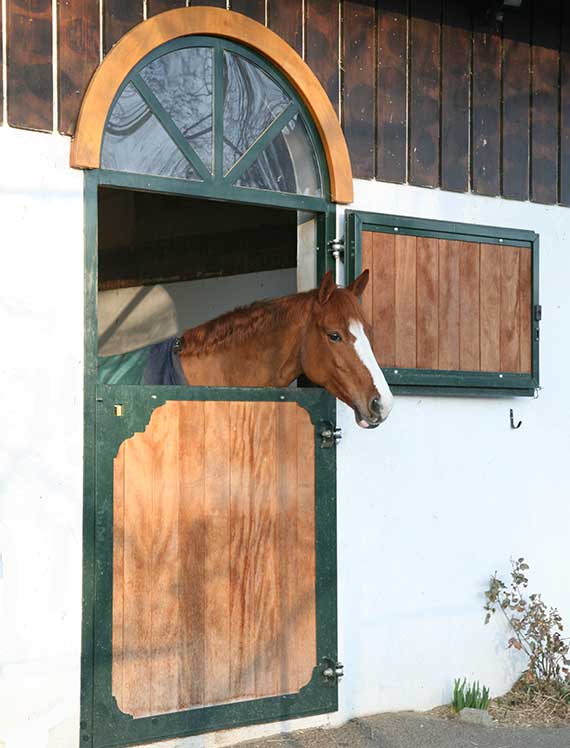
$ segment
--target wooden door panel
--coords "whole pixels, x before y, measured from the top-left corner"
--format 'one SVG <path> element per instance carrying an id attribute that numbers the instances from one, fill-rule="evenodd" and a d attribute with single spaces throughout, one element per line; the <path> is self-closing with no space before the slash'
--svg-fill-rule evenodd
<path id="1" fill-rule="evenodd" d="M 267 402 L 170 401 L 155 409 L 146 429 L 123 442 L 114 461 L 113 630 L 112 688 L 120 710 L 138 717 L 233 701 L 294 693 L 309 682 L 316 663 L 314 430 L 307 412 L 295 403 Z"/>

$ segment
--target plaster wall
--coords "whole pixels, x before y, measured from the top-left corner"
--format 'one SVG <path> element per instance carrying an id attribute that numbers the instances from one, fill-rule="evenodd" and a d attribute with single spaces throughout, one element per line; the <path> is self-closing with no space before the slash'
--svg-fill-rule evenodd
<path id="1" fill-rule="evenodd" d="M 353 716 L 391 709 L 425 709 L 448 700 L 455 676 L 477 677 L 497 693 L 508 688 L 521 666 L 504 647 L 504 633 L 499 625 L 483 626 L 483 590 L 491 572 L 508 573 L 509 557 L 523 555 L 530 560 L 533 586 L 570 621 L 570 601 L 565 562 L 570 510 L 567 459 L 570 446 L 566 381 L 570 358 L 567 332 L 570 328 L 570 259 L 567 250 L 570 216 L 567 209 L 369 182 L 356 181 L 355 209 L 531 229 L 541 235 L 542 386 L 538 399 L 478 399 L 399 397 L 388 422 L 372 433 L 356 428 L 351 410 L 338 406 L 343 438 L 338 450 L 339 652 L 346 674 L 340 686 L 340 709 L 337 714 L 160 743 L 171 748 L 210 748 L 309 726 L 338 724 Z M 68 139 L 2 128 L 0 132 L 0 218 L 3 227 L 0 320 L 5 353 L 0 360 L 3 426 L 0 443 L 0 746 L 78 746 L 81 574 L 83 288 L 83 228 L 82 175 L 68 168 Z M 508 408 L 524 423 L 517 432 L 509 429 Z"/>

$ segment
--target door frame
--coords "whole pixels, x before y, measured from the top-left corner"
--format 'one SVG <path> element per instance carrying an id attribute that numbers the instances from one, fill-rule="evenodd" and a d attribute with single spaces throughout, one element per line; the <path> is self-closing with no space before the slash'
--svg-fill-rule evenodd
<path id="1" fill-rule="evenodd" d="M 85 215 L 85 320 L 83 568 L 80 745 L 99 746 L 126 745 L 211 732 L 243 725 L 264 723 L 336 711 L 338 707 L 337 681 L 328 682 L 321 673 L 337 660 L 336 509 L 336 449 L 322 450 L 317 427 L 319 422 L 336 423 L 335 399 L 322 390 L 293 389 L 161 387 L 153 404 L 159 404 L 166 399 L 206 399 L 295 401 L 308 410 L 315 428 L 315 491 L 317 618 L 317 666 L 308 685 L 296 694 L 192 709 L 155 717 L 136 719 L 122 713 L 114 703 L 101 711 L 97 705 L 97 588 L 100 560 L 97 550 L 97 504 L 96 500 L 97 466 L 97 409 L 104 406 L 107 387 L 97 385 L 97 361 L 98 191 L 100 187 L 113 187 L 201 198 L 220 199 L 213 188 L 200 183 L 97 169 L 85 172 L 84 193 Z M 336 233 L 336 206 L 323 198 L 279 194 L 247 189 L 237 199 L 232 195 L 232 204 L 268 205 L 313 212 L 317 220 L 316 272 L 318 278 L 335 265 L 328 248 Z M 327 478 L 320 487 L 317 465 L 326 464 Z M 165 719 L 169 719 L 176 727 L 164 729 Z M 325 583 L 329 587 L 326 597 L 319 593 Z M 112 552 L 112 531 L 106 541 Z M 120 724 L 121 740 L 114 739 Z M 134 386 L 145 390 L 154 388 Z M 304 701 L 301 707 L 299 693 Z"/>

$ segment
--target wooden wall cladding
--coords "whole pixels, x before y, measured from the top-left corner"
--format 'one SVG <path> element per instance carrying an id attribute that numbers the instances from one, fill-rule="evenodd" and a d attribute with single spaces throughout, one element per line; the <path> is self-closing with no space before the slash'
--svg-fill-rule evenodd
<path id="1" fill-rule="evenodd" d="M 306 411 L 293 403 L 213 402 L 176 402 L 169 402 L 155 410 L 147 428 L 123 443 L 114 462 L 113 693 L 121 710 L 135 716 L 164 713 L 203 705 L 296 692 L 309 681 L 316 663 L 314 485 L 314 430 Z"/>
<path id="2" fill-rule="evenodd" d="M 570 9 L 560 0 L 525 0 L 520 8 L 505 8 L 502 21 L 484 10 L 485 3 L 467 3 L 457 0 L 229 0 L 229 8 L 267 25 L 300 53 L 318 77 L 342 120 L 356 177 L 422 186 L 570 206 Z M 69 135 L 73 130 L 81 98 L 100 57 L 131 28 L 147 17 L 184 5 L 226 7 L 224 0 L 62 0 L 57 5 L 59 131 Z M 56 0 L 7 0 L 7 29 L 8 53 L 7 83 L 8 122 L 15 127 L 43 130 L 52 129 L 52 15 Z M 99 38 L 99 4 L 103 17 L 103 39 Z"/>
<path id="3" fill-rule="evenodd" d="M 364 309 L 373 331 L 373 347 L 381 366 L 442 370 L 531 373 L 531 249 L 527 248 L 371 232 L 364 232 L 362 240 L 362 267 L 371 268 L 372 277 L 364 297 Z"/>

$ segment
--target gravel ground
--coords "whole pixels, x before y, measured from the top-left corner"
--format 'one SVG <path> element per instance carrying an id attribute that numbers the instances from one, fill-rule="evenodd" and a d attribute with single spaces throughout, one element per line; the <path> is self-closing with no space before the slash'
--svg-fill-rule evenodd
<path id="1" fill-rule="evenodd" d="M 570 748 L 570 728 L 507 727 L 503 726 L 483 727 L 468 725 L 423 714 L 402 712 L 394 714 L 383 714 L 351 721 L 341 728 L 328 730 L 320 729 L 302 731 L 242 744 L 243 748 Z"/>

